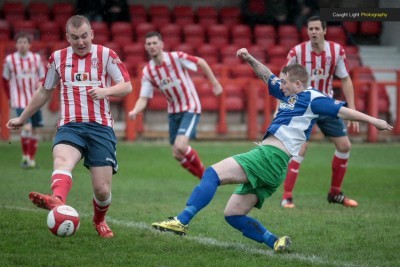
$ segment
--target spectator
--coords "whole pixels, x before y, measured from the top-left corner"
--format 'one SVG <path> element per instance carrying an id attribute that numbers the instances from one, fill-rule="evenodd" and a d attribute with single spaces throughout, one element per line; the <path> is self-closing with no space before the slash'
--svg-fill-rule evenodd
<path id="1" fill-rule="evenodd" d="M 103 20 L 109 23 L 110 24 L 117 21 L 124 21 L 129 22 L 130 20 L 129 6 L 126 0 L 107 0 L 103 8 Z"/>

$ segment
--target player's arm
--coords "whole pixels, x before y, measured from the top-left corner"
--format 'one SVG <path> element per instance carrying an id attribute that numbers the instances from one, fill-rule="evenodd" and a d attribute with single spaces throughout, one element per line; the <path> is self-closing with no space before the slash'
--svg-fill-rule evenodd
<path id="1" fill-rule="evenodd" d="M 148 103 L 149 98 L 147 97 L 139 97 L 139 98 L 136 103 L 134 107 L 128 114 L 129 118 L 131 119 L 135 119 L 137 115 L 143 111 L 146 107 Z"/>
<path id="2" fill-rule="evenodd" d="M 371 124 L 380 130 L 388 130 L 390 131 L 394 128 L 384 120 L 379 119 L 368 115 L 358 111 L 343 106 L 339 109 L 338 116 L 338 117 L 343 118 L 342 119 L 354 121 L 365 122 Z"/>
<path id="3" fill-rule="evenodd" d="M 46 102 L 51 98 L 52 92 L 54 90 L 50 90 L 44 89 L 46 88 L 42 86 L 37 90 L 36 90 L 31 100 L 28 104 L 28 106 L 27 106 L 19 117 L 11 119 L 7 124 L 7 128 L 13 130 L 15 130 L 22 126 L 27 119 L 35 114 L 42 107 L 43 107 Z"/>
<path id="4" fill-rule="evenodd" d="M 250 54 L 246 48 L 242 48 L 237 51 L 237 57 L 241 58 L 249 64 L 253 69 L 257 76 L 267 84 L 269 79 L 273 74 L 267 67 L 257 60 L 251 55 Z"/>
<path id="5" fill-rule="evenodd" d="M 213 87 L 213 91 L 215 95 L 218 95 L 222 93 L 222 87 L 216 78 L 213 72 L 206 61 L 202 58 L 197 57 L 198 61 L 197 64 L 202 70 L 202 71 L 206 76 L 211 83 Z"/>

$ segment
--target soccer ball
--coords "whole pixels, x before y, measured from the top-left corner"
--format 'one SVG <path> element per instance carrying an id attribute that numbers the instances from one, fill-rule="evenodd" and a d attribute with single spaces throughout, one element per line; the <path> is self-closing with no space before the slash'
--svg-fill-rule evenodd
<path id="1" fill-rule="evenodd" d="M 48 213 L 47 220 L 47 225 L 50 231 L 55 235 L 61 237 L 67 237 L 73 235 L 78 229 L 80 225 L 80 218 L 78 213 L 75 209 L 70 206 L 66 205 L 62 205 L 54 208 Z"/>

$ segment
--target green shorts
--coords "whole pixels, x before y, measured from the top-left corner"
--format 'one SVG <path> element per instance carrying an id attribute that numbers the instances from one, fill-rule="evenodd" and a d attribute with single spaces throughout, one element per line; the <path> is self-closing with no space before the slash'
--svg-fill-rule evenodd
<path id="1" fill-rule="evenodd" d="M 261 208 L 266 198 L 270 197 L 274 193 L 284 180 L 286 175 L 288 163 L 291 158 L 281 150 L 273 146 L 263 145 L 264 146 L 259 146 L 246 153 L 239 154 L 234 156 L 233 157 L 244 170 L 250 183 L 238 185 L 234 192 L 236 194 L 242 195 L 247 194 L 256 194 L 258 198 L 258 203 L 254 206 L 257 208 Z"/>

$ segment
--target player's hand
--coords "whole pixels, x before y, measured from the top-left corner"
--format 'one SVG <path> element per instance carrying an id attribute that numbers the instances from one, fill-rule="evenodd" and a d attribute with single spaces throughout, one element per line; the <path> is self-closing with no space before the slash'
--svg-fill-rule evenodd
<path id="1" fill-rule="evenodd" d="M 349 128 L 355 132 L 355 133 L 359 133 L 359 122 L 355 121 L 348 121 L 347 126 Z"/>
<path id="2" fill-rule="evenodd" d="M 223 90 L 221 85 L 219 84 L 221 83 L 216 83 L 218 84 L 213 85 L 213 91 L 214 95 L 218 96 L 219 95 L 222 93 L 222 89 Z"/>
<path id="3" fill-rule="evenodd" d="M 238 58 L 242 58 L 243 60 L 247 60 L 250 56 L 250 55 L 247 49 L 246 48 L 242 48 L 237 51 L 237 56 Z"/>
<path id="4" fill-rule="evenodd" d="M 11 130 L 17 130 L 24 125 L 24 121 L 23 121 L 18 117 L 19 118 L 14 118 L 8 121 L 8 123 L 6 125 L 7 128 Z"/>
<path id="5" fill-rule="evenodd" d="M 138 114 L 133 110 L 132 110 L 128 113 L 128 117 L 132 120 L 135 120 Z"/>
<path id="6" fill-rule="evenodd" d="M 391 131 L 393 128 L 393 126 L 388 123 L 384 120 L 380 119 L 375 119 L 375 122 L 374 120 L 373 125 L 379 130 L 386 130 Z"/>
<path id="7" fill-rule="evenodd" d="M 107 97 L 107 94 L 105 88 L 93 87 L 93 88 L 88 90 L 88 93 L 91 98 L 95 100 L 105 99 L 103 98 Z"/>

